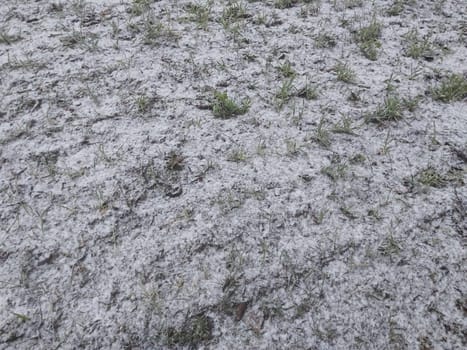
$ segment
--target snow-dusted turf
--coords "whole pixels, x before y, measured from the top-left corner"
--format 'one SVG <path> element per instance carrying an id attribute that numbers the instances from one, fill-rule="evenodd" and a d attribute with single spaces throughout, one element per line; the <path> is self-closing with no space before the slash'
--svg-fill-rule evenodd
<path id="1" fill-rule="evenodd" d="M 466 233 L 467 189 L 467 3 L 463 0 L 428 1 L 290 0 L 240 1 L 130 0 L 57 1 L 1 0 L 0 5 L 0 349 L 412 349 L 462 349 L 467 343 Z"/>

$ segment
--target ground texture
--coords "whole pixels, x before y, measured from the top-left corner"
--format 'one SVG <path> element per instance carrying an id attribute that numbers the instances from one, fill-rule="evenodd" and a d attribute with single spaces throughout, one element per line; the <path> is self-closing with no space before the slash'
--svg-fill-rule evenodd
<path id="1" fill-rule="evenodd" d="M 467 4 L 464 0 L 427 1 L 289 0 L 192 2 L 181 0 L 151 0 L 54 1 L 1 0 L 0 9 L 0 349 L 461 349 L 467 345 L 466 231 L 467 193 Z"/>

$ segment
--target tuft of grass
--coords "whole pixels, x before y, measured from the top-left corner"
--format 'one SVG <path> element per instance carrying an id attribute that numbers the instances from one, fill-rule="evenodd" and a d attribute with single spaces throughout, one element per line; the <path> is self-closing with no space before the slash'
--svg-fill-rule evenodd
<path id="1" fill-rule="evenodd" d="M 325 122 L 324 118 L 322 118 L 319 123 L 314 135 L 313 139 L 324 148 L 329 148 L 331 145 L 330 134 L 328 130 L 324 127 Z"/>
<path id="2" fill-rule="evenodd" d="M 353 121 L 351 117 L 342 116 L 342 117 L 341 121 L 335 124 L 331 130 L 332 132 L 336 133 L 340 133 L 352 135 L 356 135 L 354 131 L 355 128 L 353 126 Z"/>
<path id="3" fill-rule="evenodd" d="M 334 182 L 344 177 L 346 173 L 347 169 L 346 165 L 342 163 L 335 163 L 328 166 L 322 168 L 321 171 L 322 174 L 327 176 Z"/>
<path id="4" fill-rule="evenodd" d="M 151 46 L 156 46 L 160 45 L 164 41 L 172 41 L 177 40 L 177 36 L 175 32 L 161 22 L 151 17 L 148 17 L 145 22 L 144 26 L 143 39 L 143 44 Z"/>
<path id="5" fill-rule="evenodd" d="M 250 16 L 247 12 L 245 7 L 242 3 L 235 1 L 233 2 L 232 2 L 223 10 L 222 15 L 220 21 L 224 28 L 228 28 L 234 23 L 242 19 L 244 19 L 250 17 Z"/>
<path id="6" fill-rule="evenodd" d="M 279 68 L 279 70 L 284 77 L 287 78 L 291 78 L 295 77 L 296 73 L 291 64 L 290 61 L 286 60 Z"/>
<path id="7" fill-rule="evenodd" d="M 185 157 L 181 154 L 175 151 L 171 151 L 166 157 L 166 169 L 172 171 L 179 171 L 183 169 Z"/>
<path id="8" fill-rule="evenodd" d="M 378 250 L 381 254 L 385 256 L 389 256 L 396 255 L 400 253 L 402 249 L 400 242 L 396 240 L 392 234 L 389 234 L 380 245 L 378 248 Z"/>
<path id="9" fill-rule="evenodd" d="M 403 101 L 404 106 L 407 110 L 411 112 L 415 111 L 419 104 L 420 100 L 420 96 L 416 96 L 414 97 L 408 98 L 404 98 Z"/>
<path id="10" fill-rule="evenodd" d="M 286 145 L 287 155 L 294 156 L 298 155 L 300 152 L 300 146 L 295 139 L 288 139 L 284 142 L 286 142 Z"/>
<path id="11" fill-rule="evenodd" d="M 130 14 L 134 16 L 140 16 L 149 11 L 151 2 L 150 0 L 133 0 L 129 9 Z"/>
<path id="12" fill-rule="evenodd" d="M 249 99 L 244 99 L 240 104 L 228 97 L 227 92 L 217 92 L 217 90 L 214 94 L 214 101 L 212 105 L 212 110 L 215 117 L 223 119 L 228 119 L 236 116 L 245 114 L 248 111 L 251 104 Z"/>
<path id="13" fill-rule="evenodd" d="M 315 2 L 317 3 L 307 3 L 306 5 L 301 7 L 300 12 L 300 16 L 303 18 L 308 18 L 306 17 L 311 16 L 315 17 L 319 15 L 320 9 L 320 2 L 318 1 Z"/>
<path id="14" fill-rule="evenodd" d="M 280 109 L 292 98 L 293 94 L 292 92 L 293 88 L 293 78 L 290 79 L 286 80 L 285 80 L 282 84 L 279 90 L 276 94 L 275 96 L 277 108 Z"/>
<path id="15" fill-rule="evenodd" d="M 345 0 L 344 3 L 344 7 L 348 9 L 353 9 L 355 8 L 362 7 L 364 3 L 364 0 Z"/>
<path id="16" fill-rule="evenodd" d="M 54 12 L 59 13 L 63 12 L 64 6 L 64 4 L 60 2 L 52 2 L 54 3 L 50 4 L 49 9 L 50 12 Z"/>
<path id="17" fill-rule="evenodd" d="M 319 93 L 318 88 L 316 85 L 306 84 L 306 85 L 297 91 L 297 96 L 309 100 L 315 100 L 319 97 Z"/>
<path id="18" fill-rule="evenodd" d="M 319 209 L 321 210 L 316 210 L 312 211 L 311 215 L 315 224 L 320 225 L 324 222 L 325 216 L 327 215 L 328 211 L 329 210 L 323 209 Z"/>
<path id="19" fill-rule="evenodd" d="M 437 170 L 430 166 L 423 170 L 419 172 L 416 178 L 417 178 L 418 182 L 426 186 L 434 187 L 436 188 L 440 188 L 444 186 L 446 182 L 444 176 L 440 174 Z"/>
<path id="20" fill-rule="evenodd" d="M 385 98 L 382 104 L 379 105 L 374 113 L 367 117 L 367 121 L 371 122 L 382 123 L 388 121 L 397 121 L 403 119 L 404 115 L 403 114 L 404 108 L 405 110 L 404 102 L 401 98 L 396 95 L 390 95 Z"/>
<path id="21" fill-rule="evenodd" d="M 292 123 L 297 126 L 301 125 L 301 124 L 303 120 L 304 109 L 304 105 L 303 103 L 301 107 L 296 107 L 294 102 L 293 108 L 292 106 L 292 111 L 291 116 L 290 114 Z"/>
<path id="22" fill-rule="evenodd" d="M 357 215 L 351 210 L 352 209 L 345 206 L 343 206 L 339 208 L 342 214 L 345 216 L 349 219 L 353 220 L 357 218 Z"/>
<path id="23" fill-rule="evenodd" d="M 190 20 L 197 23 L 198 28 L 202 29 L 206 29 L 208 25 L 210 17 L 211 11 L 211 7 L 212 3 L 210 1 L 203 5 L 201 4 L 191 3 L 187 4 L 185 8 L 185 12 L 186 10 L 190 16 Z"/>
<path id="24" fill-rule="evenodd" d="M 61 43 L 66 47 L 73 48 L 78 47 L 90 51 L 96 51 L 98 47 L 98 36 L 93 33 L 87 33 L 82 31 L 72 30 L 72 32 L 60 39 Z"/>
<path id="25" fill-rule="evenodd" d="M 256 154 L 260 156 L 265 156 L 266 154 L 267 145 L 265 140 L 263 139 L 261 139 L 258 143 L 256 147 Z"/>
<path id="26" fill-rule="evenodd" d="M 373 20 L 368 26 L 366 26 L 361 28 L 357 31 L 355 36 L 357 41 L 359 42 L 363 42 L 376 41 L 380 38 L 382 25 L 374 19 Z"/>
<path id="27" fill-rule="evenodd" d="M 366 58 L 373 61 L 376 61 L 378 56 L 378 49 L 379 49 L 381 45 L 379 41 L 371 41 L 367 42 L 361 42 L 359 46 L 361 51 Z"/>
<path id="28" fill-rule="evenodd" d="M 319 34 L 315 37 L 315 47 L 318 48 L 332 48 L 336 46 L 337 44 L 337 38 L 332 34 L 324 32 Z"/>
<path id="29" fill-rule="evenodd" d="M 339 62 L 333 69 L 337 76 L 338 81 L 339 80 L 347 83 L 351 83 L 355 81 L 356 75 L 354 71 L 346 64 Z"/>
<path id="30" fill-rule="evenodd" d="M 386 11 L 386 14 L 389 16 L 397 16 L 401 14 L 404 11 L 407 0 L 394 0 L 393 2 Z"/>
<path id="31" fill-rule="evenodd" d="M 274 7 L 278 9 L 283 9 L 290 8 L 298 4 L 299 0 L 276 0 L 274 4 Z"/>
<path id="32" fill-rule="evenodd" d="M 138 95 L 135 100 L 135 104 L 136 108 L 139 113 L 144 113 L 148 111 L 150 107 L 150 102 L 149 98 L 145 95 Z"/>
<path id="33" fill-rule="evenodd" d="M 246 151 L 242 148 L 238 148 L 238 149 L 233 150 L 229 156 L 228 155 L 228 160 L 233 162 L 237 162 L 238 163 L 246 161 L 247 157 L 247 155 Z"/>
<path id="34" fill-rule="evenodd" d="M 177 345 L 180 346 L 188 346 L 191 348 L 197 348 L 202 343 L 212 339 L 213 322 L 211 318 L 203 314 L 201 314 L 185 321 L 180 330 L 173 327 L 167 328 L 166 335 L 168 345 L 173 346 Z"/>
<path id="35" fill-rule="evenodd" d="M 351 160 L 349 160 L 351 164 L 363 164 L 366 160 L 367 159 L 366 156 L 360 153 L 358 153 L 356 154 L 349 159 Z"/>
<path id="36" fill-rule="evenodd" d="M 422 57 L 427 58 L 431 58 L 433 54 L 433 44 L 429 41 L 428 37 L 421 38 L 417 30 L 415 29 L 410 31 L 404 35 L 405 55 L 412 58 L 417 59 Z"/>
<path id="37" fill-rule="evenodd" d="M 374 19 L 369 25 L 361 28 L 355 33 L 355 38 L 361 51 L 365 57 L 373 61 L 377 59 L 378 54 L 378 50 L 381 46 L 381 42 L 378 40 L 381 36 L 381 31 L 382 25 Z"/>
<path id="38" fill-rule="evenodd" d="M 460 101 L 467 98 L 467 78 L 459 74 L 452 74 L 446 78 L 442 81 L 440 85 L 432 90 L 432 95 L 435 100 L 447 103 L 453 101 Z"/>
<path id="39" fill-rule="evenodd" d="M 390 144 L 393 140 L 392 138 L 391 140 L 391 135 L 389 131 L 388 131 L 386 135 L 386 137 L 382 146 L 378 153 L 380 155 L 388 155 L 390 152 Z"/>

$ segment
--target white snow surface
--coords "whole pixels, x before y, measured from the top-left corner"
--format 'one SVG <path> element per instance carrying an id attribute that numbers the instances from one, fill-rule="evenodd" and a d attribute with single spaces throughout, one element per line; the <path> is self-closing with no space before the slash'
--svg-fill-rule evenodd
<path id="1" fill-rule="evenodd" d="M 189 4 L 208 4 L 181 0 L 132 0 L 54 1 L 2 0 L 0 4 L 0 349 L 461 349 L 467 347 L 466 220 L 467 99 L 446 103 L 433 99 L 433 90 L 451 73 L 467 76 L 467 2 L 460 0 L 428 1 L 295 0 L 286 8 L 278 8 L 279 1 L 212 1 L 206 26 L 194 20 Z M 405 110 L 402 120 L 372 123 L 367 120 L 390 92 L 405 99 L 418 98 L 420 103 L 413 111 Z M 374 61 L 365 57 L 354 40 L 354 33 L 375 19 L 382 25 L 378 57 Z M 247 113 L 223 120 L 213 115 L 214 91 L 225 92 L 238 102 L 247 97 L 252 103 Z M 414 28 L 433 44 L 432 57 L 406 57 L 403 36 Z M 279 109 L 276 96 L 286 78 L 280 69 L 289 62 L 294 71 L 293 96 Z M 433 169 L 444 177 L 442 186 L 430 186 L 418 180 L 425 169 Z M 355 72 L 355 82 L 338 81 L 334 67 L 341 61 Z M 238 5 L 248 14 L 227 24 L 221 22 L 227 10 Z M 317 48 L 317 37 L 324 32 L 335 37 L 335 47 Z M 317 87 L 318 97 L 308 101 L 296 92 L 307 84 Z M 353 134 L 332 132 L 344 117 L 353 122 Z M 315 137 L 321 120 L 331 143 L 325 148 Z M 387 11 L 394 3 L 402 5 L 400 14 L 389 16 Z M 169 166 L 172 155 L 181 158 L 180 166 Z M 149 30 L 157 31 L 149 44 L 146 39 Z M 239 308 L 246 302 L 245 314 L 237 318 Z"/>

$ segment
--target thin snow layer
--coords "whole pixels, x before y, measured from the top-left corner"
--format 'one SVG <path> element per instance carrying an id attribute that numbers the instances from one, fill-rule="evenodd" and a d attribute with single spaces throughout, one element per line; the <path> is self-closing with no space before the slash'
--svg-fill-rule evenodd
<path id="1" fill-rule="evenodd" d="M 467 293 L 465 281 L 467 118 L 466 96 L 447 102 L 435 100 L 433 91 L 452 73 L 467 77 L 467 4 L 464 0 L 428 1 L 301 1 L 297 0 L 188 2 L 183 0 L 139 1 L 134 0 L 54 1 L 2 0 L 0 6 L 0 349 L 167 349 L 178 348 L 227 349 L 460 349 L 467 345 Z M 216 118 L 212 110 L 216 92 L 225 92 L 239 104 L 248 97 L 251 105 L 246 113 L 228 119 Z M 374 60 L 367 58 L 359 47 L 356 32 L 375 21 L 382 26 Z M 403 107 L 402 117 L 374 123 L 372 117 L 390 95 L 414 108 Z M 430 47 L 418 57 L 408 56 L 406 34 L 412 30 Z M 338 80 L 339 63 L 356 74 L 351 82 Z M 316 88 L 315 100 L 299 91 Z"/>

